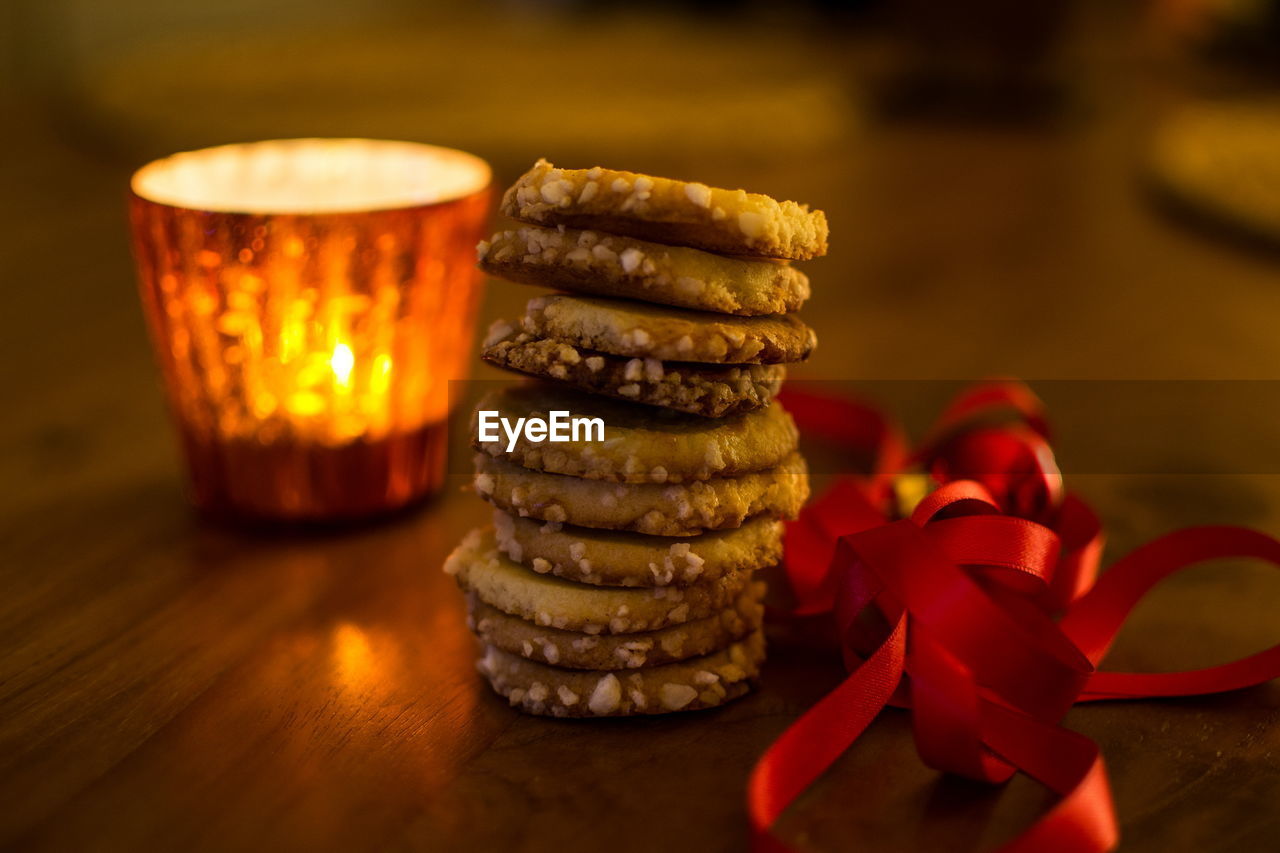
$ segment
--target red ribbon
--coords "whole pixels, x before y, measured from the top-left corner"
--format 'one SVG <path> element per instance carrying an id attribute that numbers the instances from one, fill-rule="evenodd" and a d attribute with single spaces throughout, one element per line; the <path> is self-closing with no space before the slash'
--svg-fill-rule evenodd
<path id="1" fill-rule="evenodd" d="M 1255 685 L 1280 676 L 1280 645 L 1234 662 L 1201 670 L 1152 674 L 1096 671 L 1129 612 L 1155 583 L 1184 568 L 1213 558 L 1254 557 L 1280 565 L 1280 540 L 1238 527 L 1199 527 L 1169 534 L 1132 552 L 1095 581 L 1102 545 L 1101 525 L 1082 500 L 1063 492 L 1040 403 L 1023 384 L 1001 383 L 980 386 L 956 398 L 917 453 L 907 456 L 901 435 L 871 406 L 802 392 L 787 391 L 785 403 L 804 431 L 865 451 L 875 458 L 871 477 L 842 477 L 787 529 L 786 568 L 802 614 L 832 612 L 849 676 L 788 728 L 762 756 L 749 779 L 748 808 L 757 850 L 790 850 L 770 829 L 785 809 L 847 750 L 887 704 L 910 708 L 917 751 L 928 766 L 996 784 L 1022 771 L 1061 795 L 1054 808 L 1002 849 L 1008 853 L 1106 851 L 1117 845 L 1118 831 L 1103 761 L 1096 743 L 1058 724 L 1075 702 L 1215 693 Z M 894 521 L 890 478 L 907 464 L 920 464 L 941 484 L 904 518 Z M 998 413 L 1014 415 L 1014 421 L 995 425 L 982 422 Z"/>

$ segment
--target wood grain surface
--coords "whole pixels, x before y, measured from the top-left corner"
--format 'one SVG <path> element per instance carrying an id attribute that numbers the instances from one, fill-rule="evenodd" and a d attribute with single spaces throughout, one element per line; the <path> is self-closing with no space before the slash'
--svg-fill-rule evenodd
<path id="1" fill-rule="evenodd" d="M 337 850 L 721 851 L 745 849 L 745 774 L 772 738 L 842 677 L 834 655 L 776 636 L 760 692 L 719 711 L 648 720 L 558 721 L 521 716 L 493 697 L 475 673 L 461 596 L 439 569 L 445 553 L 487 512 L 457 478 L 437 500 L 379 524 L 316 533 L 254 532 L 207 524 L 193 515 L 138 308 L 126 240 L 122 187 L 137 158 L 109 149 L 15 100 L 1 148 L 0 400 L 0 844 L 22 850 Z M 1280 361 L 1280 264 L 1273 258 L 1198 234 L 1154 210 L 1135 177 L 1149 108 L 1135 105 L 1141 76 L 1132 61 L 1083 97 L 1088 107 L 1059 126 L 1031 130 L 870 124 L 821 156 L 761 161 L 688 157 L 676 145 L 634 165 L 797 198 L 828 210 L 835 239 L 830 257 L 808 265 L 816 295 L 803 314 L 819 332 L 820 348 L 799 378 L 856 380 L 910 409 L 911 386 L 870 380 L 969 379 L 999 374 L 1061 380 L 1277 380 Z M 1276 850 L 1280 821 L 1280 686 L 1274 684 L 1221 697 L 1079 707 L 1066 723 L 1100 742 L 1111 775 L 1126 851 Z M 1262 381 L 1247 390 L 1258 417 L 1187 406 L 1159 426 L 1160 455 L 1138 463 L 1152 443 L 1112 424 L 1105 390 L 1077 397 L 1101 402 L 1066 414 L 1113 441 L 1113 454 L 1071 480 L 1099 509 L 1111 534 L 1108 561 L 1156 534 L 1190 523 L 1242 523 L 1280 534 L 1280 476 L 1239 464 L 1241 444 L 1274 454 L 1277 388 Z M 942 777 L 919 764 L 904 713 L 891 710 L 782 821 L 782 833 L 806 850 L 990 850 L 1052 804 L 1046 792 L 1022 777 L 999 789 Z M 1109 663 L 1119 669 L 1206 665 L 1275 642 L 1280 579 L 1259 566 L 1214 566 L 1180 576 L 1138 609 Z M 491 156 L 505 181 L 544 150 L 523 138 Z M 513 312 L 532 290 L 492 284 L 483 320 Z"/>

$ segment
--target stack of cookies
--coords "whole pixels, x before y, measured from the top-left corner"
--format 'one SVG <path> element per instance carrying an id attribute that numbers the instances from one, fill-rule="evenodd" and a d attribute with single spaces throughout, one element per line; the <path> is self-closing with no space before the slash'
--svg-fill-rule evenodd
<path id="1" fill-rule="evenodd" d="M 479 667 L 496 691 L 527 712 L 557 716 L 606 716 L 669 712 L 714 707 L 748 692 L 764 659 L 762 585 L 753 574 L 781 559 L 783 519 L 795 517 L 809 491 L 793 420 L 773 399 L 785 375 L 785 364 L 806 359 L 816 344 L 813 331 L 791 314 L 809 295 L 808 279 L 788 262 L 825 253 L 827 230 L 824 214 L 764 196 L 606 169 L 565 170 L 541 160 L 504 194 L 503 212 L 524 225 L 480 244 L 481 269 L 501 278 L 570 292 L 534 297 L 519 320 L 495 323 L 483 347 L 485 361 L 538 379 L 489 393 L 476 410 L 497 412 L 510 423 L 562 412 L 603 423 L 602 435 L 585 428 L 554 444 L 517 433 L 483 441 L 475 423 L 476 492 L 495 506 L 493 527 L 472 531 L 445 563 L 468 597 L 471 625 L 485 648 Z"/>

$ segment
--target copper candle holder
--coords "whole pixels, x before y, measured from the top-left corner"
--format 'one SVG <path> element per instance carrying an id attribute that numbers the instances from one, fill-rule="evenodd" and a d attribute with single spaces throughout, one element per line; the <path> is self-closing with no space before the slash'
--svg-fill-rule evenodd
<path id="1" fill-rule="evenodd" d="M 197 506 L 212 513 L 296 520 L 354 518 L 391 510 L 432 492 L 443 482 L 449 380 L 466 378 L 480 283 L 473 256 L 488 216 L 491 172 L 483 160 L 459 151 L 420 144 L 352 139 L 299 139 L 226 146 L 179 154 L 143 166 L 131 181 L 130 210 L 142 301 L 189 467 Z"/>

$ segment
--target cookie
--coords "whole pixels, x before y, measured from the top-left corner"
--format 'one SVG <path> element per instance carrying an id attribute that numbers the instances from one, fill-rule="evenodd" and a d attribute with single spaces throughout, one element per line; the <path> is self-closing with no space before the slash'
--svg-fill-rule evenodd
<path id="1" fill-rule="evenodd" d="M 698 310 L 746 316 L 788 313 L 799 309 L 811 294 L 808 277 L 788 262 L 727 257 L 695 249 L 663 245 L 642 240 L 591 231 L 527 226 L 497 233 L 478 245 L 479 267 L 491 275 L 515 282 L 599 295 L 622 297 Z"/>
<path id="2" fill-rule="evenodd" d="M 557 340 L 537 338 L 500 321 L 491 328 L 482 351 L 482 358 L 492 365 L 534 376 L 558 381 L 594 394 L 710 417 L 723 417 L 768 406 L 779 389 L 787 373 L 784 365 L 700 365 L 616 356 L 579 348 Z"/>
<path id="3" fill-rule="evenodd" d="M 511 559 L 537 572 L 589 584 L 629 587 L 687 586 L 743 571 L 753 571 L 777 564 L 782 557 L 783 522 L 766 515 L 747 520 L 740 527 L 707 532 L 695 537 L 663 537 L 563 525 L 550 525 L 494 510 L 494 528 L 498 548 Z"/>
<path id="4" fill-rule="evenodd" d="M 772 364 L 805 361 L 816 345 L 816 334 L 794 315 L 770 315 L 758 317 L 737 317 L 656 306 L 634 301 L 550 294 L 530 299 L 520 323 L 524 331 L 538 338 L 556 339 L 578 348 L 627 357 L 715 364 Z"/>
<path id="5" fill-rule="evenodd" d="M 623 672 L 571 670 L 530 661 L 488 645 L 476 667 L 488 679 L 493 689 L 512 705 L 530 713 L 560 717 L 626 716 L 695 710 L 717 706 L 746 694 L 756 679 L 764 657 L 765 642 L 762 631 L 755 631 L 739 642 L 714 653 L 674 663 Z"/>
<path id="6" fill-rule="evenodd" d="M 522 222 L 597 230 L 661 243 L 698 248 L 725 254 L 800 260 L 826 254 L 828 229 L 824 213 L 790 201 L 779 202 L 763 195 L 597 167 L 585 170 L 558 169 L 543 158 L 515 182 L 503 196 L 501 212 Z"/>
<path id="7" fill-rule="evenodd" d="M 654 630 L 708 617 L 733 603 L 747 587 L 752 573 L 745 571 L 726 574 L 717 579 L 685 588 L 629 588 L 590 586 L 531 571 L 501 554 L 496 547 L 492 528 L 472 530 L 446 560 L 444 570 L 455 578 L 459 586 L 492 607 L 540 626 L 595 635 L 603 633 L 618 634 Z"/>
<path id="8" fill-rule="evenodd" d="M 589 527 L 632 531 L 657 536 L 690 536 L 709 530 L 739 527 L 746 519 L 762 514 L 777 518 L 794 518 L 810 491 L 805 460 L 795 452 L 774 469 L 683 484 L 618 484 L 534 471 L 482 454 L 476 454 L 474 485 L 478 493 L 495 506 L 519 516 Z"/>
<path id="9" fill-rule="evenodd" d="M 713 419 L 606 399 L 547 384 L 529 382 L 487 393 L 478 404 L 472 424 L 473 445 L 476 449 L 531 469 L 591 479 L 638 483 L 677 483 L 762 470 L 776 466 L 797 448 L 799 434 L 789 414 L 778 404 L 730 417 Z M 567 429 L 569 441 L 530 441 L 522 429 L 513 441 L 501 427 L 493 424 L 492 440 L 480 441 L 478 412 L 493 411 L 513 425 L 519 417 L 549 420 L 551 411 L 570 412 L 569 417 L 597 418 L 603 422 L 603 441 L 585 439 L 597 437 L 581 430 L 576 441 Z"/>
<path id="10" fill-rule="evenodd" d="M 483 643 L 506 652 L 531 660 L 571 669 L 618 670 L 660 665 L 712 653 L 727 646 L 760 628 L 763 618 L 763 582 L 755 582 L 730 606 L 707 617 L 653 631 L 611 635 L 592 635 L 540 626 L 503 612 L 481 601 L 474 594 L 468 597 L 469 623 Z"/>

